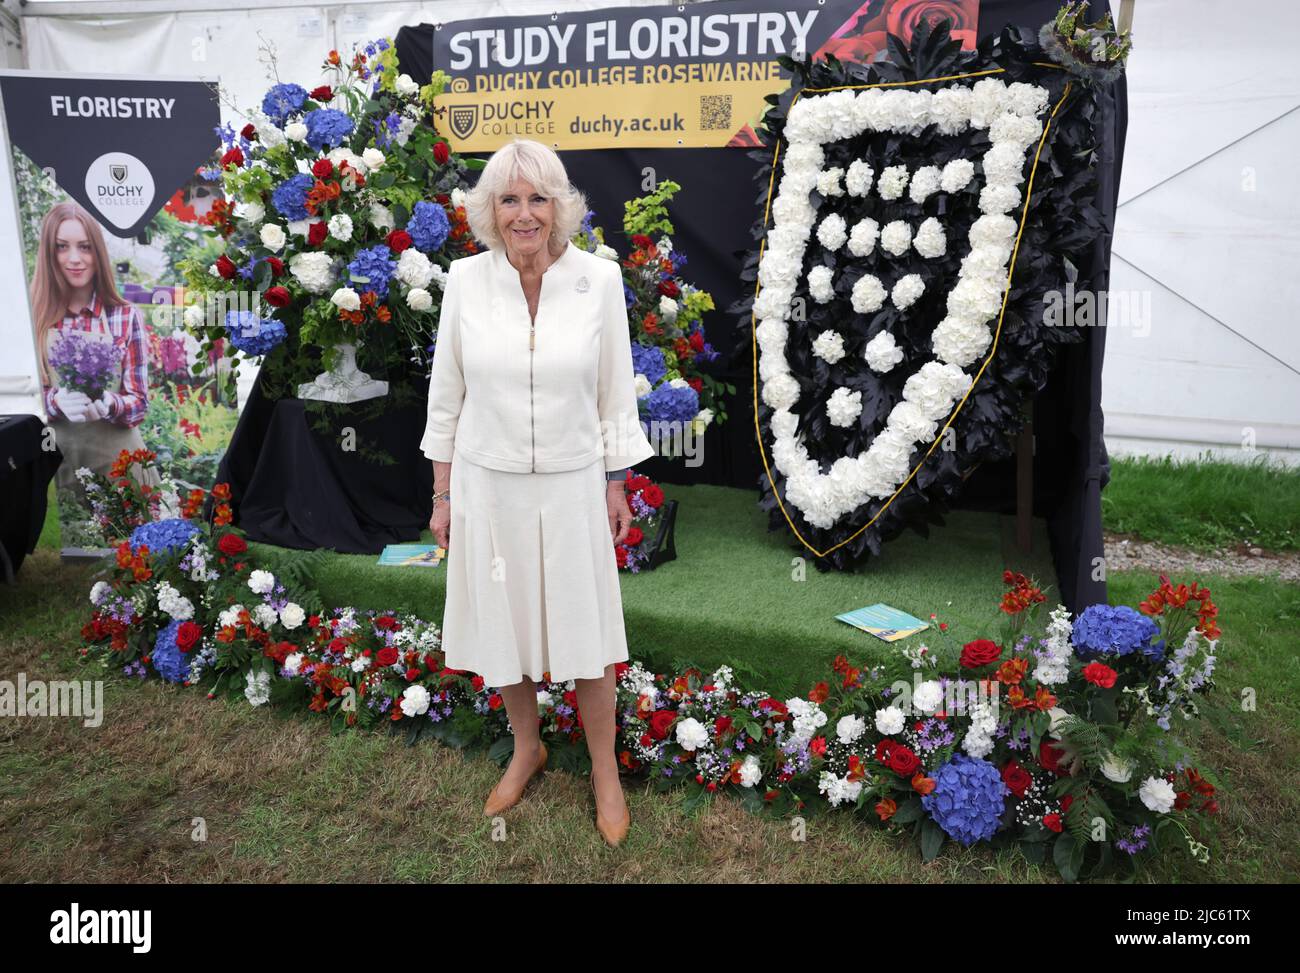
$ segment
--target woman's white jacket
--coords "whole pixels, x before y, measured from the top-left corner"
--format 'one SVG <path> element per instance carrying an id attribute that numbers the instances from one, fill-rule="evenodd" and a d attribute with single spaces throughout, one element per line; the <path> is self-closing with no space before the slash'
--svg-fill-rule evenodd
<path id="1" fill-rule="evenodd" d="M 420 449 L 431 460 L 451 462 L 454 450 L 477 464 L 508 472 L 558 472 L 579 469 L 602 457 L 606 472 L 632 466 L 656 454 L 639 422 L 621 265 L 566 242 L 565 252 L 544 271 L 533 331 L 519 274 L 500 249 L 490 249 L 452 262 L 445 282 L 428 396 L 427 421 Z"/>

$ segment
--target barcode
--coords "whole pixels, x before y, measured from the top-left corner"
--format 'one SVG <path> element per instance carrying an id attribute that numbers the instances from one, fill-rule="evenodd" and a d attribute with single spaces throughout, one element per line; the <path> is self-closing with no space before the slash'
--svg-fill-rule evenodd
<path id="1" fill-rule="evenodd" d="M 722 95 L 700 95 L 700 126 L 702 130 L 726 130 L 732 128 L 731 94 Z"/>

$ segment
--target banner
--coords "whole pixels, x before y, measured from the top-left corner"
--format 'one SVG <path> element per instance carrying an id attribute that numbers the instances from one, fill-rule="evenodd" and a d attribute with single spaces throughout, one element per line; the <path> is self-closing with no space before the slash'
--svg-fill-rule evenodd
<path id="1" fill-rule="evenodd" d="M 64 456 L 55 482 L 63 551 L 101 548 L 103 541 L 79 468 L 108 476 L 121 450 L 149 449 L 157 455 L 154 463 L 130 468 L 141 483 L 174 482 L 181 494 L 190 487 L 209 486 L 236 419 L 235 403 L 220 400 L 221 377 L 211 360 L 197 361 L 198 343 L 185 332 L 182 260 L 211 260 L 220 239 L 198 223 L 220 193 L 198 173 L 213 162 L 220 116 L 215 93 L 204 81 L 34 75 L 26 72 L 0 73 L 0 89 L 17 209 L 16 247 L 6 248 L 10 262 L 21 256 L 27 299 L 13 305 L 34 355 L 42 409 L 52 441 Z"/>
<path id="2" fill-rule="evenodd" d="M 921 19 L 950 19 L 967 49 L 976 45 L 979 0 L 827 0 L 817 5 L 798 5 L 776 0 L 738 0 L 695 4 L 602 9 L 524 17 L 479 18 L 440 25 L 433 32 L 432 64 L 452 77 L 447 92 L 437 98 L 438 130 L 458 152 L 491 151 L 515 137 L 535 139 L 559 149 L 628 148 L 752 147 L 759 144 L 755 131 L 767 107 L 766 97 L 787 88 L 790 76 L 776 58 L 832 55 L 844 61 L 868 62 L 885 49 L 888 32 L 907 38 Z"/>

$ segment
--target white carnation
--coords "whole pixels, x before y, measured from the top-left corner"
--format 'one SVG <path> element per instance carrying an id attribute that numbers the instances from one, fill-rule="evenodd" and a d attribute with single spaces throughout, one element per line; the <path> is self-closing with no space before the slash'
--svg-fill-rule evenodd
<path id="1" fill-rule="evenodd" d="M 933 217 L 929 217 L 921 223 L 913 239 L 913 246 L 920 255 L 928 259 L 932 259 L 943 255 L 946 251 L 946 236 L 942 225 L 939 220 Z"/>
<path id="2" fill-rule="evenodd" d="M 1157 813 L 1167 813 L 1172 810 L 1176 800 L 1176 793 L 1172 785 L 1164 778 L 1149 777 L 1139 786 L 1139 797 L 1143 804 L 1150 810 Z"/>
<path id="3" fill-rule="evenodd" d="M 350 240 L 354 229 L 352 219 L 347 214 L 336 214 L 329 219 L 327 227 L 330 236 L 342 242 L 346 242 Z"/>
<path id="4" fill-rule="evenodd" d="M 826 409 L 829 421 L 835 426 L 846 428 L 852 425 L 860 416 L 862 408 L 862 396 L 860 391 L 837 387 L 828 399 Z"/>
<path id="5" fill-rule="evenodd" d="M 896 283 L 891 292 L 891 299 L 895 306 L 901 310 L 910 306 L 924 293 L 925 287 L 924 282 L 920 275 L 913 273 L 901 277 Z"/>
<path id="6" fill-rule="evenodd" d="M 290 272 L 303 288 L 314 294 L 323 294 L 334 285 L 334 277 L 332 270 L 333 259 L 330 254 L 318 251 L 301 252 L 291 258 L 289 265 Z"/>
<path id="7" fill-rule="evenodd" d="M 840 214 L 829 214 L 819 225 L 817 232 L 818 239 L 824 248 L 831 251 L 838 250 L 844 243 L 847 238 L 845 219 Z"/>
<path id="8" fill-rule="evenodd" d="M 248 587 L 255 593 L 260 594 L 267 594 L 273 589 L 275 581 L 274 576 L 271 572 L 260 569 L 255 569 L 251 573 L 247 582 Z"/>
<path id="9" fill-rule="evenodd" d="M 840 718 L 836 725 L 836 736 L 840 742 L 847 745 L 853 743 L 861 737 L 866 731 L 866 724 L 864 719 L 854 714 L 849 714 Z"/>
<path id="10" fill-rule="evenodd" d="M 930 165 L 919 168 L 912 177 L 909 189 L 909 197 L 918 204 L 922 203 L 932 194 L 938 191 L 940 187 L 941 172 L 937 166 Z"/>
<path id="11" fill-rule="evenodd" d="M 941 172 L 940 187 L 944 193 L 955 193 L 965 188 L 973 178 L 974 172 L 974 163 L 967 159 L 954 159 L 947 163 Z"/>
<path id="12" fill-rule="evenodd" d="M 895 165 L 884 168 L 876 185 L 881 199 L 891 200 L 898 199 L 902 194 L 907 185 L 909 177 L 908 168 L 904 165 Z"/>
<path id="13" fill-rule="evenodd" d="M 396 274 L 398 278 L 409 286 L 415 288 L 427 288 L 432 278 L 432 264 L 429 258 L 422 252 L 413 247 L 409 247 L 401 253 L 397 263 Z"/>
<path id="14" fill-rule="evenodd" d="M 894 220 L 889 223 L 881 230 L 880 237 L 881 248 L 896 256 L 900 256 L 910 248 L 911 242 L 911 228 L 904 220 Z"/>
<path id="15" fill-rule="evenodd" d="M 938 681 L 930 680 L 922 683 L 915 688 L 912 697 L 913 708 L 926 715 L 936 713 L 944 704 L 944 695 L 942 687 Z"/>
<path id="16" fill-rule="evenodd" d="M 862 160 L 856 160 L 851 163 L 847 172 L 845 181 L 847 190 L 850 195 L 862 197 L 867 195 L 869 191 L 874 178 L 874 171 L 871 166 Z"/>
<path id="17" fill-rule="evenodd" d="M 877 710 L 875 714 L 875 724 L 877 731 L 886 736 L 891 736 L 901 733 L 905 725 L 905 716 L 902 710 L 896 705 L 891 706 Z"/>
<path id="18" fill-rule="evenodd" d="M 873 219 L 868 217 L 861 220 L 855 224 L 850 234 L 848 246 L 849 251 L 855 256 L 862 257 L 868 256 L 874 248 L 879 234 L 879 224 Z"/>
<path id="19" fill-rule="evenodd" d="M 308 132 L 307 126 L 302 121 L 294 121 L 286 125 L 284 129 L 284 135 L 289 141 L 302 142 L 306 139 Z"/>
<path id="20" fill-rule="evenodd" d="M 831 268 L 823 265 L 818 265 L 810 268 L 807 277 L 809 292 L 813 298 L 820 303 L 826 303 L 833 299 L 834 295 L 833 282 L 833 272 Z"/>
<path id="21" fill-rule="evenodd" d="M 413 288 L 407 293 L 406 298 L 408 306 L 415 311 L 425 311 L 430 309 L 432 305 L 432 297 L 428 290 L 421 288 Z"/>
<path id="22" fill-rule="evenodd" d="M 709 733 L 707 728 L 693 717 L 689 717 L 676 724 L 676 740 L 683 749 L 690 751 L 695 751 L 705 747 L 709 740 Z"/>
<path id="23" fill-rule="evenodd" d="M 845 354 L 843 339 L 841 334 L 833 330 L 828 330 L 819 334 L 812 344 L 813 353 L 830 363 L 834 363 L 842 359 Z"/>
<path id="24" fill-rule="evenodd" d="M 430 703 L 430 695 L 424 686 L 416 684 L 407 686 L 400 700 L 400 707 L 404 715 L 408 717 L 415 717 L 427 713 Z"/>
<path id="25" fill-rule="evenodd" d="M 871 274 L 864 274 L 853 286 L 851 294 L 851 303 L 854 310 L 859 313 L 873 313 L 882 307 L 887 293 L 883 284 L 878 278 Z"/>
<path id="26" fill-rule="evenodd" d="M 883 330 L 868 342 L 864 350 L 864 357 L 868 365 L 874 372 L 881 373 L 887 372 L 900 362 L 904 356 L 902 350 L 898 348 L 892 333 Z"/>
<path id="27" fill-rule="evenodd" d="M 269 702 L 270 696 L 270 684 L 271 680 L 270 673 L 263 670 L 255 672 L 249 670 L 246 674 L 246 681 L 245 696 L 249 703 L 254 706 L 263 705 Z"/>
<path id="28" fill-rule="evenodd" d="M 840 166 L 821 171 L 817 177 L 816 188 L 823 197 L 829 197 L 843 195 L 844 191 L 840 183 L 844 171 Z"/>

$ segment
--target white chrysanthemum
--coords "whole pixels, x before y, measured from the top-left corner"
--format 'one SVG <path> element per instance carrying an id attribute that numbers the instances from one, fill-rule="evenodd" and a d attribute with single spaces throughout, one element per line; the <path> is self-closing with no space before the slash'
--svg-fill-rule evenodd
<path id="1" fill-rule="evenodd" d="M 915 688 L 912 697 L 913 708 L 922 714 L 929 715 L 938 711 L 944 705 L 944 694 L 941 684 L 933 679 L 923 682 Z"/>
<path id="2" fill-rule="evenodd" d="M 896 256 L 900 256 L 910 248 L 911 242 L 911 228 L 907 222 L 900 220 L 895 220 L 887 223 L 880 233 L 880 244 L 883 249 Z"/>
<path id="3" fill-rule="evenodd" d="M 887 295 L 885 287 L 877 277 L 871 274 L 864 274 L 853 286 L 851 294 L 851 303 L 854 310 L 859 313 L 873 313 L 881 308 Z"/>
<path id="4" fill-rule="evenodd" d="M 937 166 L 929 165 L 918 169 L 912 176 L 909 189 L 909 195 L 912 200 L 919 204 L 924 202 L 929 196 L 938 191 L 940 187 L 941 171 Z"/>
<path id="5" fill-rule="evenodd" d="M 707 728 L 693 717 L 688 717 L 677 724 L 675 736 L 678 743 L 684 750 L 695 751 L 705 747 L 709 740 L 709 733 Z"/>
<path id="6" fill-rule="evenodd" d="M 333 259 L 330 254 L 318 251 L 300 252 L 290 259 L 289 266 L 290 272 L 303 288 L 313 294 L 323 294 L 334 285 L 334 276 L 332 272 Z"/>
<path id="7" fill-rule="evenodd" d="M 829 421 L 837 427 L 846 428 L 854 424 L 860 416 L 862 408 L 862 397 L 860 391 L 837 387 L 828 399 L 826 409 Z"/>
<path id="8" fill-rule="evenodd" d="M 904 358 L 902 350 L 898 347 L 892 334 L 887 331 L 882 331 L 869 341 L 865 347 L 863 356 L 872 371 L 882 374 L 888 372 Z"/>
<path id="9" fill-rule="evenodd" d="M 258 594 L 265 594 L 270 592 L 274 586 L 275 581 L 274 576 L 271 572 L 260 569 L 255 569 L 250 574 L 247 584 L 251 591 Z"/>
<path id="10" fill-rule="evenodd" d="M 342 242 L 348 242 L 351 238 L 353 231 L 353 224 L 351 218 L 346 214 L 337 214 L 329 218 L 327 225 L 328 232 L 331 237 Z"/>
<path id="11" fill-rule="evenodd" d="M 818 239 L 824 248 L 830 251 L 838 250 L 847 239 L 846 224 L 844 219 L 841 215 L 832 213 L 822 220 L 818 227 L 817 234 Z"/>
<path id="12" fill-rule="evenodd" d="M 284 228 L 278 224 L 267 223 L 262 226 L 259 233 L 260 239 L 264 246 L 273 251 L 278 251 L 283 248 L 286 242 L 286 236 Z"/>
<path id="13" fill-rule="evenodd" d="M 845 745 L 851 744 L 860 738 L 866 731 L 866 724 L 863 718 L 854 714 L 849 714 L 840 718 L 836 725 L 836 735 L 838 740 Z"/>
<path id="14" fill-rule="evenodd" d="M 929 217 L 921 223 L 913 239 L 913 246 L 920 255 L 928 259 L 936 258 L 943 255 L 946 251 L 946 236 L 942 225 L 939 220 L 933 217 Z"/>
<path id="15" fill-rule="evenodd" d="M 262 670 L 256 672 L 252 671 L 246 672 L 246 682 L 245 695 L 248 702 L 254 706 L 264 705 L 269 702 L 271 677 L 269 672 Z"/>
<path id="16" fill-rule="evenodd" d="M 817 177 L 816 188 L 823 197 L 830 197 L 843 195 L 844 191 L 840 181 L 843 174 L 843 169 L 839 167 L 835 167 L 821 171 Z"/>
<path id="17" fill-rule="evenodd" d="M 820 303 L 826 303 L 833 299 L 834 295 L 833 280 L 833 272 L 831 268 L 823 265 L 818 265 L 810 268 L 807 277 L 809 291 L 814 300 Z"/>
<path id="18" fill-rule="evenodd" d="M 290 602 L 280 609 L 279 618 L 282 625 L 287 629 L 291 630 L 296 628 L 303 624 L 306 619 L 306 614 L 303 608 L 296 603 Z"/>
<path id="19" fill-rule="evenodd" d="M 352 311 L 357 311 L 360 307 L 360 298 L 357 292 L 353 289 L 349 287 L 340 287 L 330 296 L 331 303 L 343 310 Z"/>
<path id="20" fill-rule="evenodd" d="M 1176 800 L 1176 792 L 1172 785 L 1164 778 L 1149 777 L 1139 786 L 1139 797 L 1145 807 L 1154 812 L 1164 814 L 1172 810 Z"/>
<path id="21" fill-rule="evenodd" d="M 946 193 L 955 193 L 965 188 L 970 182 L 974 174 L 974 163 L 967 159 L 954 159 L 947 163 L 942 169 L 940 181 L 940 189 Z"/>
<path id="22" fill-rule="evenodd" d="M 428 711 L 430 703 L 430 695 L 425 687 L 421 685 L 415 684 L 406 687 L 399 704 L 404 716 L 413 717 L 424 715 Z"/>
<path id="23" fill-rule="evenodd" d="M 413 247 L 409 247 L 401 253 L 397 263 L 396 274 L 401 281 L 413 288 L 426 288 L 432 278 L 432 264 L 429 258 L 422 252 Z"/>
<path id="24" fill-rule="evenodd" d="M 877 731 L 886 736 L 892 736 L 902 732 L 906 722 L 904 713 L 898 706 L 893 705 L 875 711 L 875 724 Z"/>
<path id="25" fill-rule="evenodd" d="M 848 169 L 845 180 L 847 190 L 850 195 L 861 197 L 868 195 L 874 176 L 874 169 L 861 159 L 852 161 Z"/>
<path id="26" fill-rule="evenodd" d="M 854 256 L 863 257 L 870 255 L 874 248 L 879 234 L 879 226 L 876 220 L 868 217 L 857 222 L 852 229 L 849 239 L 848 249 Z"/>
<path id="27" fill-rule="evenodd" d="M 818 335 L 812 344 L 813 353 L 829 363 L 834 363 L 842 359 L 845 354 L 843 338 L 839 332 L 832 330 L 827 330 Z"/>
<path id="28" fill-rule="evenodd" d="M 892 200 L 900 198 L 908 184 L 909 174 L 906 165 L 894 165 L 886 167 L 881 173 L 877 185 L 878 192 L 881 198 L 887 200 Z"/>
<path id="29" fill-rule="evenodd" d="M 913 273 L 901 277 L 896 283 L 891 292 L 891 299 L 894 305 L 900 310 L 905 309 L 915 302 L 924 293 L 925 287 L 922 277 L 918 274 Z"/>

